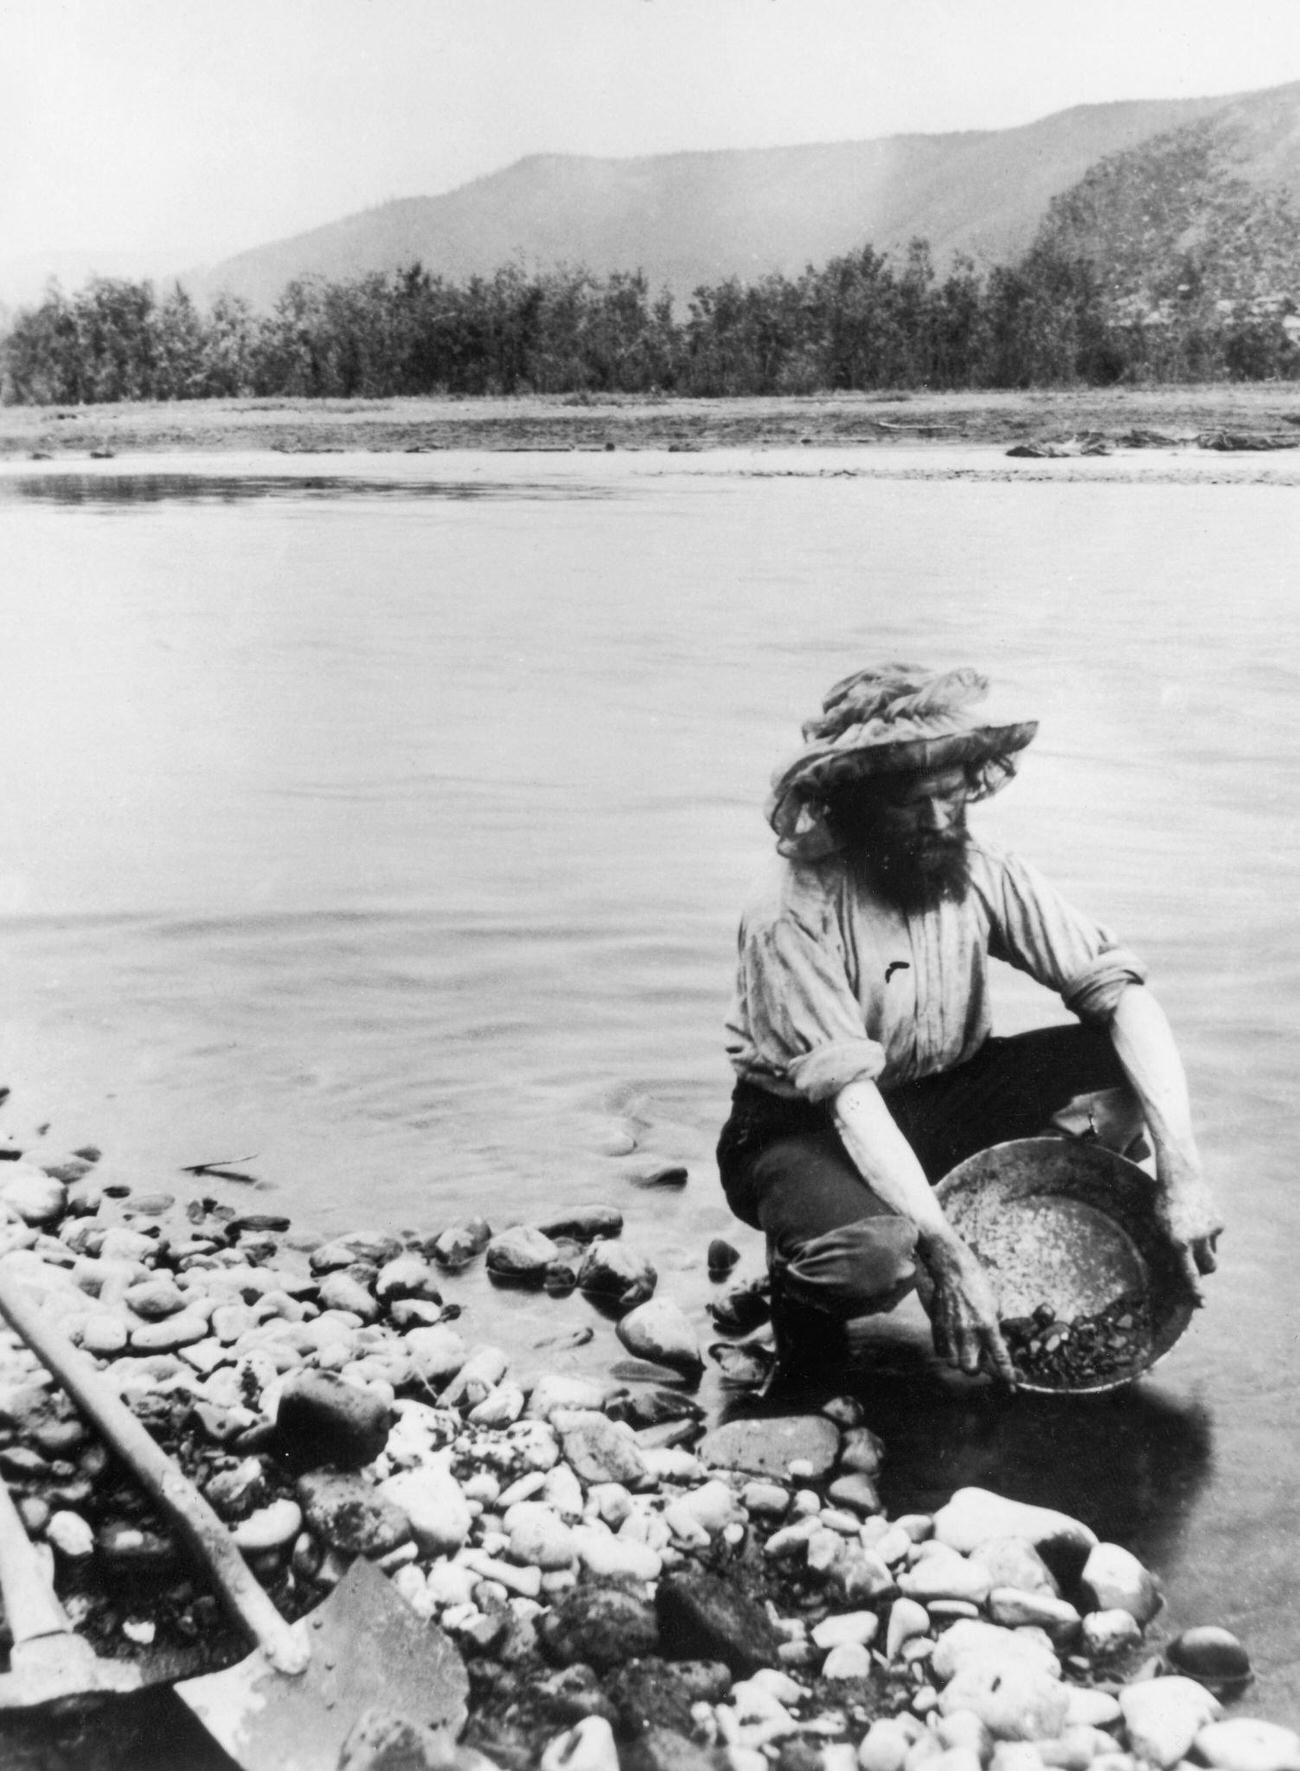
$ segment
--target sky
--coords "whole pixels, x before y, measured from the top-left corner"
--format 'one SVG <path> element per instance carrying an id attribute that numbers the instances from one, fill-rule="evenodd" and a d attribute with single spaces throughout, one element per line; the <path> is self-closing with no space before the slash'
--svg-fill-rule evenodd
<path id="1" fill-rule="evenodd" d="M 1075 104 L 1246 91 L 1300 79 L 1300 7 L 1295 0 L 0 0 L 0 261 L 51 260 L 59 253 L 101 254 L 101 269 L 164 273 L 216 260 L 400 196 L 437 194 L 537 152 L 622 156 L 1016 126 Z"/>

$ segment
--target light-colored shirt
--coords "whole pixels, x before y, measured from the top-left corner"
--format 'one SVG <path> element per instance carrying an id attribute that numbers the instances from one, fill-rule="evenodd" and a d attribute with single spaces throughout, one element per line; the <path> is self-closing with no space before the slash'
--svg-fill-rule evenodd
<path id="1" fill-rule="evenodd" d="M 825 1100 L 856 1079 L 876 1080 L 885 1088 L 952 1068 L 974 1056 L 991 1032 L 989 958 L 1004 960 L 1054 991 L 1084 1021 L 1106 1023 L 1126 985 L 1145 981 L 1145 968 L 1109 932 L 1074 909 L 1029 863 L 973 837 L 969 844 L 970 886 L 964 897 L 920 912 L 905 913 L 867 893 L 838 854 L 813 864 L 779 860 L 741 919 L 736 993 L 727 1025 L 727 1052 L 739 1077 L 781 1096 Z"/>

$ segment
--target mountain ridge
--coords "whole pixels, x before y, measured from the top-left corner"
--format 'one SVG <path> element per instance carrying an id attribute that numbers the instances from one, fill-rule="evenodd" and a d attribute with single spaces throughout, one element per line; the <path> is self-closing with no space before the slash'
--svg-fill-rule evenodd
<path id="1" fill-rule="evenodd" d="M 965 255 L 985 267 L 1015 258 L 1032 243 L 1052 200 L 1077 184 L 1097 161 L 1185 124 L 1263 95 L 1233 94 L 1186 99 L 1126 100 L 1075 106 L 1009 129 L 923 133 L 750 149 L 690 150 L 617 159 L 537 152 L 435 197 L 401 197 L 227 259 L 183 279 L 201 299 L 225 290 L 266 308 L 295 276 L 346 278 L 374 271 L 388 273 L 417 260 L 452 282 L 489 274 L 502 264 L 586 266 L 597 273 L 642 270 L 653 289 L 668 287 L 680 303 L 699 285 L 778 272 L 788 275 L 869 242 L 879 251 L 901 251 L 914 236 L 926 238 L 941 269 Z"/>

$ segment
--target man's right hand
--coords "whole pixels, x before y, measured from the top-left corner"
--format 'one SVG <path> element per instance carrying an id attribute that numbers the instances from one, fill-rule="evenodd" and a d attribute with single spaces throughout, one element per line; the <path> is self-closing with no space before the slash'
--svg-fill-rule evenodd
<path id="1" fill-rule="evenodd" d="M 979 1260 L 953 1231 L 943 1236 L 923 1236 L 917 1248 L 933 1282 L 933 1293 L 928 1306 L 936 1355 L 971 1376 L 983 1367 L 992 1371 L 1010 1386 L 1016 1383 L 1016 1374 L 999 1326 L 997 1297 Z"/>

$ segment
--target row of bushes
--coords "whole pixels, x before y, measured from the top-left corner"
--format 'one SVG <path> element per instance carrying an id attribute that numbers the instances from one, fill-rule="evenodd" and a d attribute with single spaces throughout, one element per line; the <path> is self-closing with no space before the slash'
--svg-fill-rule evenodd
<path id="1" fill-rule="evenodd" d="M 733 278 L 697 289 L 680 319 L 667 295 L 653 296 L 643 275 L 559 269 L 531 274 L 516 266 L 454 284 L 420 266 L 337 281 L 295 279 L 265 316 L 227 295 L 202 310 L 180 285 L 160 297 L 150 283 L 96 277 L 73 296 L 53 285 L 40 305 L 18 311 L 0 342 L 0 390 L 6 403 L 53 404 L 246 396 L 384 397 L 393 395 L 659 391 L 702 396 L 809 393 L 830 390 L 994 388 L 1297 376 L 1300 360 L 1279 315 L 1224 314 L 1202 297 L 1156 323 L 1118 316 L 1086 261 L 1036 247 L 1019 264 L 982 273 L 966 261 L 940 279 L 920 241 L 897 263 L 867 247 L 796 276 L 769 275 L 747 285 Z"/>

